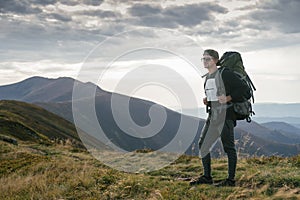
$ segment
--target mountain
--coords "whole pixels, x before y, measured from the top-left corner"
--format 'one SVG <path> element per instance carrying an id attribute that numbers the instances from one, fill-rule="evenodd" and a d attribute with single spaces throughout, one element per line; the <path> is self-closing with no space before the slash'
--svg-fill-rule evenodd
<path id="1" fill-rule="evenodd" d="M 254 120 L 259 123 L 276 122 L 284 122 L 300 128 L 300 116 L 299 118 L 300 112 L 300 103 L 255 103 L 253 107 L 254 111 L 255 111 L 256 115 L 253 116 L 253 120 Z"/>
<path id="2" fill-rule="evenodd" d="M 166 119 L 163 125 L 156 134 L 150 137 L 147 137 L 147 132 L 150 132 L 156 128 L 144 128 L 135 127 L 128 118 L 129 118 L 125 113 L 123 104 L 121 103 L 114 106 L 114 110 L 111 109 L 111 102 L 112 94 L 107 94 L 104 96 L 96 96 L 95 101 L 95 113 L 97 117 L 97 123 L 99 123 L 103 131 L 109 139 L 111 141 L 116 145 L 128 151 L 132 151 L 138 149 L 150 148 L 154 150 L 159 149 L 174 139 L 178 131 L 180 123 L 184 122 L 186 131 L 188 127 L 199 126 L 195 137 L 191 137 L 193 130 L 191 129 L 176 139 L 178 143 L 188 138 L 193 142 L 186 152 L 191 155 L 193 146 L 198 142 L 201 129 L 204 124 L 204 120 L 197 118 L 183 115 L 158 105 L 152 102 L 135 98 L 130 98 L 129 103 L 129 110 L 130 116 L 135 124 L 143 127 L 147 127 L 150 123 L 156 124 L 160 123 L 153 121 L 160 114 L 160 110 L 165 110 L 166 114 Z M 36 104 L 74 123 L 74 119 L 72 113 L 72 102 L 61 102 L 59 103 L 38 103 Z M 84 108 L 80 111 L 78 106 L 78 111 L 80 120 L 76 125 L 86 132 L 92 134 L 96 132 L 94 124 L 91 124 L 90 120 L 85 113 Z M 127 132 L 129 131 L 134 132 L 137 137 L 127 134 L 126 130 L 122 130 L 116 120 L 114 115 L 119 115 L 119 122 L 122 121 L 124 127 L 128 127 Z M 89 99 L 78 100 L 82 106 L 89 104 Z M 119 96 L 121 102 L 126 102 L 128 98 L 124 95 L 114 94 Z M 156 111 L 155 117 L 150 118 L 149 113 Z M 179 146 L 172 150 L 176 152 Z"/>
<path id="3" fill-rule="evenodd" d="M 119 94 L 104 91 L 97 86 L 91 83 L 83 83 L 70 78 L 46 79 L 39 77 L 34 77 L 15 84 L 0 87 L 0 98 L 5 99 L 14 98 L 22 101 L 33 102 L 37 105 L 41 106 L 50 111 L 63 117 L 71 122 L 74 122 L 72 110 L 72 94 L 74 83 L 80 93 L 79 97 L 74 99 L 78 103 L 76 108 L 78 111 L 80 119 L 80 124 L 75 124 L 90 136 L 100 139 L 99 132 L 96 128 L 95 124 L 91 124 L 91 118 L 86 116 L 95 110 L 93 107 L 91 111 L 86 112 L 86 108 L 81 105 L 90 105 L 92 100 L 96 99 L 95 104 L 97 119 L 105 133 L 108 133 L 107 138 L 116 145 L 128 151 L 147 148 L 158 149 L 169 143 L 176 136 L 176 142 L 178 143 L 177 147 L 173 150 L 176 152 L 180 147 L 179 143 L 188 139 L 192 141 L 196 138 L 191 135 L 196 132 L 198 138 L 200 129 L 185 131 L 188 132 L 177 136 L 179 125 L 184 121 L 187 127 L 203 126 L 204 121 L 198 118 L 182 115 L 157 104 L 152 102 Z M 151 137 L 147 137 L 156 127 L 150 127 L 147 125 L 156 124 L 152 120 L 161 123 L 158 119 L 165 110 L 166 116 L 166 121 L 163 125 L 162 129 L 155 135 Z M 136 135 L 130 135 L 120 128 L 114 118 L 111 103 L 113 95 L 118 98 L 118 103 L 113 106 L 115 111 L 123 123 L 123 127 L 128 127 L 128 131 Z M 126 115 L 126 110 L 127 102 L 129 102 L 129 108 L 130 116 Z M 150 118 L 151 111 L 154 111 L 156 117 Z M 20 95 L 16 95 L 21 89 L 25 91 Z M 191 152 L 192 145 L 188 148 L 187 152 Z M 135 124 L 127 119 L 131 117 Z M 94 98 L 91 91 L 96 91 Z M 8 95 L 10 90 L 14 95 Z"/>
<path id="4" fill-rule="evenodd" d="M 156 150 L 170 143 L 171 141 L 176 143 L 171 151 L 177 152 L 181 148 L 181 144 L 187 140 L 191 143 L 186 152 L 188 154 L 197 155 L 199 136 L 205 120 L 196 117 L 184 115 L 166 108 L 153 102 L 105 91 L 91 83 L 83 83 L 70 78 L 46 79 L 39 77 L 34 77 L 18 83 L 7 86 L 0 86 L 1 98 L 10 98 L 8 88 L 12 88 L 12 94 L 20 100 L 25 101 L 34 101 L 35 104 L 44 108 L 64 118 L 73 123 L 84 132 L 81 136 L 91 138 L 90 142 L 95 140 L 99 142 L 104 141 L 111 143 L 127 151 L 131 151 L 148 148 Z M 239 122 L 238 128 L 236 129 L 237 141 L 237 145 L 239 149 L 244 148 L 243 154 L 249 153 L 252 155 L 260 149 L 260 155 L 266 155 L 279 154 L 285 156 L 294 155 L 300 153 L 297 145 L 300 141 L 300 138 L 295 138 L 293 134 L 275 130 L 271 130 L 254 122 L 248 123 Z M 81 89 L 79 94 L 72 102 L 72 94 L 74 83 Z M 178 130 L 183 121 L 186 128 L 184 134 L 177 135 Z M 251 141 L 252 145 L 245 148 L 245 141 L 242 139 L 247 136 Z M 16 95 L 18 88 L 22 88 L 25 92 L 21 95 Z M 117 103 L 112 105 L 113 97 L 118 99 Z M 90 96 L 92 90 L 96 92 L 94 97 Z M 154 135 L 151 133 L 156 129 L 160 130 Z M 196 125 L 200 125 L 197 130 L 192 130 Z M 161 127 L 156 127 L 155 124 L 160 124 Z M 35 84 L 40 84 L 41 89 Z M 76 116 L 77 122 L 73 117 Z M 100 125 L 102 130 L 97 127 Z M 290 151 L 283 150 L 288 148 Z M 102 136 L 99 131 L 103 132 Z M 192 133 L 196 133 L 193 137 Z"/>
<path id="5" fill-rule="evenodd" d="M 300 117 L 253 117 L 253 121 L 254 120 L 259 123 L 276 122 L 284 122 L 290 124 L 299 128 L 300 128 Z"/>
<path id="6" fill-rule="evenodd" d="M 4 86 L 0 86 L 0 99 L 15 100 L 27 102 L 57 102 L 72 101 L 72 94 L 74 83 L 78 84 L 77 88 L 85 88 L 82 91 L 90 89 L 97 88 L 97 94 L 102 93 L 106 93 L 95 85 L 91 83 L 83 83 L 72 78 L 66 77 L 61 77 L 56 79 L 52 79 L 40 77 L 32 77 L 27 79 L 20 82 Z"/>
<path id="7" fill-rule="evenodd" d="M 272 156 L 276 155 L 281 156 L 291 156 L 298 155 L 300 151 L 300 143 L 289 143 L 279 142 L 265 138 L 254 135 L 255 134 L 248 133 L 243 130 L 237 128 L 235 132 L 236 147 L 241 157 L 242 156 L 247 156 L 251 155 L 260 156 Z"/>
<path id="8" fill-rule="evenodd" d="M 235 128 L 235 141 L 237 152 L 239 157 L 264 156 L 285 156 L 283 157 L 298 155 L 300 151 L 300 144 L 294 144 L 278 143 L 278 142 L 256 136 L 239 128 Z M 220 141 L 218 141 L 214 148 L 212 150 L 212 156 L 216 158 L 225 156 L 225 154 L 223 150 L 223 148 Z"/>
<path id="9" fill-rule="evenodd" d="M 46 85 L 51 83 L 51 79 L 44 78 L 40 77 L 33 77 L 29 78 L 20 82 L 8 85 L 2 86 L 0 86 L 0 99 L 19 100 L 23 100 L 26 96 L 35 91 L 37 91 L 39 90 Z"/>
<path id="10" fill-rule="evenodd" d="M 251 155 L 262 156 L 270 156 L 274 155 L 289 156 L 297 155 L 300 151 L 300 146 L 296 143 L 299 143 L 299 137 L 295 139 L 286 136 L 282 138 L 283 137 L 277 137 L 278 132 L 270 130 L 254 122 L 251 122 L 256 124 L 254 126 L 250 126 L 247 122 L 244 127 L 238 126 L 235 131 L 236 148 L 241 156 L 247 156 Z M 109 135 L 112 137 L 109 139 L 118 141 L 117 145 L 119 145 L 125 148 L 129 148 L 128 150 L 132 150 L 128 146 L 124 146 L 124 144 L 130 144 L 129 146 L 134 149 L 144 147 L 139 145 L 139 143 L 135 143 L 132 138 L 123 138 L 122 136 L 123 132 L 116 128 L 117 126 L 111 117 L 107 117 L 112 115 L 110 114 L 109 109 L 101 108 L 101 105 L 96 105 L 96 109 L 99 116 L 100 115 L 106 116 L 103 120 L 102 124 L 108 124 L 106 129 L 117 134 L 113 135 Z M 70 101 L 64 103 L 39 103 L 38 105 L 44 107 L 57 114 L 70 120 L 73 120 L 71 113 L 72 113 Z M 171 112 L 167 114 L 170 121 L 167 121 L 166 126 L 162 131 L 166 130 L 166 133 L 176 130 L 176 127 L 172 126 L 172 122 L 178 122 L 178 118 L 176 118 L 177 113 Z M 204 123 L 205 122 L 200 121 L 199 124 L 200 125 L 199 130 L 193 142 L 195 148 L 194 150 L 192 146 L 187 150 L 186 154 L 193 155 L 198 155 L 198 150 L 197 148 L 200 132 Z M 212 155 L 215 157 L 219 157 L 224 155 L 221 144 L 219 142 L 213 149 Z M 166 134 L 167 135 L 166 138 L 158 139 L 157 145 L 159 145 L 171 136 Z M 148 141 L 144 141 L 140 144 L 147 145 Z M 141 118 L 140 123 L 146 120 Z M 99 103 L 102 101 L 101 100 L 95 101 Z M 152 144 L 151 144 L 152 147 L 157 146 Z M 84 122 L 85 125 L 88 122 Z M 62 109 L 58 109 L 61 107 Z M 159 134 L 163 134 L 162 132 Z M 105 107 L 108 108 L 109 106 Z"/>
<path id="11" fill-rule="evenodd" d="M 281 122 L 285 122 L 291 124 L 296 124 L 298 128 L 300 125 L 300 104 L 298 103 L 289 103 L 291 104 L 285 103 L 287 104 L 281 103 L 254 103 L 253 108 L 254 112 L 255 110 L 255 115 L 251 117 L 255 121 L 259 123 L 274 122 L 272 121 Z M 205 107 L 201 107 L 197 109 L 195 108 L 183 109 L 181 112 L 184 114 L 199 117 L 205 118 L 206 116 Z"/>
<path id="12" fill-rule="evenodd" d="M 300 128 L 295 127 L 290 124 L 283 122 L 269 122 L 267 123 L 261 123 L 261 125 L 268 128 L 269 129 L 273 130 L 277 130 L 283 132 L 292 134 L 296 137 L 300 137 Z"/>
<path id="13" fill-rule="evenodd" d="M 248 123 L 244 121 L 238 121 L 238 123 L 237 127 L 257 137 L 259 137 L 266 140 L 275 142 L 279 143 L 292 144 L 300 144 L 300 136 L 297 134 L 288 132 L 281 130 L 281 131 L 274 129 L 270 129 L 253 121 L 250 123 Z"/>

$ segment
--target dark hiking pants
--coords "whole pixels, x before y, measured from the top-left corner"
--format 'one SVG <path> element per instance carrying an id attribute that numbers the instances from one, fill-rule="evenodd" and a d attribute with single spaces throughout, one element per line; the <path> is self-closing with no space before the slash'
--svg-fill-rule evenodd
<path id="1" fill-rule="evenodd" d="M 235 178 L 235 174 L 237 161 L 237 155 L 235 147 L 234 138 L 234 131 L 235 121 L 233 120 L 225 120 L 224 125 L 221 132 L 221 139 L 224 150 L 227 155 L 228 159 L 228 177 L 229 179 L 233 179 Z M 202 158 L 202 162 L 204 170 L 204 175 L 208 177 L 212 176 L 211 175 L 211 157 L 210 152 L 209 154 L 210 148 L 209 150 L 206 154 L 201 156 Z M 213 127 L 213 124 L 212 124 L 208 121 L 202 131 L 202 137 L 209 138 L 211 133 L 209 132 L 214 131 L 214 129 L 208 128 L 211 124 Z M 202 145 L 206 145 L 204 144 L 203 143 L 203 138 L 201 138 L 199 143 L 199 147 L 201 150 Z"/>

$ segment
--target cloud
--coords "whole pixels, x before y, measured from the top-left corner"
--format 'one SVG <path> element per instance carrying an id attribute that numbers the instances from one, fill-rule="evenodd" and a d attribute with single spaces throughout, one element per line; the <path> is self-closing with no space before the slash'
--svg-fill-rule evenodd
<path id="1" fill-rule="evenodd" d="M 52 5 L 59 3 L 70 6 L 81 5 L 96 6 L 100 6 L 103 2 L 103 0 L 52 0 L 1 0 L 0 3 L 0 13 L 5 13 L 26 14 L 34 14 L 43 12 L 42 8 L 45 6 Z"/>
<path id="2" fill-rule="evenodd" d="M 57 0 L 57 2 L 58 2 L 65 5 L 72 6 L 80 5 L 81 3 L 81 5 L 96 6 L 100 6 L 103 2 L 105 0 Z"/>
<path id="3" fill-rule="evenodd" d="M 79 4 L 77 0 L 59 0 L 59 4 L 60 3 L 64 5 L 70 6 L 74 6 Z"/>
<path id="4" fill-rule="evenodd" d="M 161 6 L 156 6 L 145 4 L 136 4 L 129 8 L 129 13 L 133 16 L 143 17 L 144 16 L 153 15 L 161 13 L 163 10 Z"/>
<path id="5" fill-rule="evenodd" d="M 291 46 L 292 47 L 300 42 L 296 43 L 294 42 L 296 41 L 300 41 L 300 36 L 295 34 L 290 35 L 284 34 L 263 34 L 263 35 L 254 39 L 254 38 L 250 40 L 241 42 L 235 42 L 233 45 L 234 48 L 240 49 L 243 51 L 252 51 L 266 49 L 279 48 Z"/>
<path id="6" fill-rule="evenodd" d="M 97 6 L 101 5 L 103 1 L 104 0 L 82 0 L 81 2 L 86 5 Z"/>
<path id="7" fill-rule="evenodd" d="M 121 14 L 119 13 L 106 10 L 102 10 L 98 9 L 96 10 L 87 10 L 75 12 L 75 14 L 82 15 L 98 17 L 103 18 L 114 18 L 121 17 Z"/>
<path id="8" fill-rule="evenodd" d="M 283 45 L 290 45 L 300 40 L 296 33 L 300 30 L 298 24 L 299 2 L 295 0 L 277 1 L 256 1 L 256 3 L 242 4 L 247 6 L 234 10 L 224 7 L 226 4 L 215 2 L 192 3 L 192 1 L 178 3 L 166 1 L 154 1 L 150 3 L 144 0 L 132 1 L 123 1 L 115 0 L 107 1 L 85 0 L 25 0 L 0 1 L 1 33 L 0 37 L 3 42 L 0 48 L 2 54 L 1 58 L 10 59 L 7 52 L 12 52 L 22 58 L 22 50 L 27 56 L 31 51 L 34 56 L 28 56 L 36 59 L 46 56 L 42 52 L 47 52 L 50 58 L 70 58 L 80 57 L 90 48 L 107 37 L 125 31 L 141 27 L 148 27 L 167 28 L 179 31 L 190 36 L 202 38 L 201 45 L 208 46 L 226 46 L 226 48 L 235 48 L 239 50 L 251 50 L 276 47 Z M 137 37 L 157 37 L 157 35 L 144 32 Z M 84 53 L 80 53 L 79 45 L 83 46 Z M 233 16 L 231 12 L 239 14 Z M 291 36 L 284 36 L 287 32 Z M 39 54 L 34 53 L 41 49 Z"/>
<path id="9" fill-rule="evenodd" d="M 7 13 L 24 14 L 33 14 L 40 13 L 43 11 L 39 8 L 33 7 L 28 1 L 24 0 L 25 1 L 7 0 L 3 0 L 5 1 L 0 1 L 0 13 Z"/>
<path id="10" fill-rule="evenodd" d="M 254 5 L 246 7 L 241 8 L 238 10 L 247 10 L 251 12 L 247 15 L 248 19 L 254 20 L 254 23 L 264 24 L 268 28 L 275 27 L 280 31 L 284 33 L 299 33 L 300 31 L 299 21 L 300 15 L 300 0 L 288 0 L 282 1 L 278 0 L 274 1 L 269 0 L 265 1 L 259 0 L 254 7 Z"/>
<path id="11" fill-rule="evenodd" d="M 99 52 L 105 52 L 101 56 L 102 61 L 95 69 L 100 71 L 103 63 L 115 55 L 119 55 L 137 45 L 152 46 L 156 45 L 164 49 L 169 48 L 175 52 L 180 51 L 192 56 L 186 58 L 199 61 L 200 50 L 194 50 L 189 42 L 180 42 L 184 36 L 192 37 L 202 49 L 208 47 L 218 49 L 220 53 L 225 50 L 236 50 L 243 53 L 245 63 L 250 72 L 258 68 L 258 73 L 251 77 L 260 81 L 263 87 L 263 75 L 270 71 L 274 72 L 274 80 L 281 76 L 282 70 L 287 74 L 283 76 L 296 87 L 299 80 L 299 74 L 296 67 L 290 63 L 299 53 L 299 46 L 295 47 L 300 41 L 300 28 L 298 20 L 300 16 L 300 0 L 259 0 L 255 1 L 243 0 L 208 1 L 204 0 L 199 1 L 193 0 L 180 1 L 138 0 L 127 1 L 117 0 L 0 0 L 0 61 L 1 83 L 12 83 L 30 76 L 39 75 L 51 77 L 68 76 L 75 76 L 83 61 L 93 48 L 110 36 L 133 29 L 137 30 L 129 34 L 118 35 L 117 39 L 110 41 L 108 45 L 103 45 L 99 48 Z M 171 38 L 168 34 L 164 35 L 158 32 L 166 27 L 182 34 L 178 37 Z M 127 62 L 141 60 L 144 56 L 137 56 L 130 54 L 123 60 Z M 288 86 L 285 81 L 281 81 L 281 85 Z M 119 67 L 117 73 L 125 68 Z M 273 83 L 278 84 L 272 80 L 270 88 Z M 145 52 L 145 57 L 150 55 Z M 253 53 L 253 57 L 247 57 Z M 278 49 L 285 49 L 279 52 Z"/>
<path id="12" fill-rule="evenodd" d="M 41 60 L 34 62 L 23 62 L 25 61 L 19 62 L 0 62 L 0 74 L 4 75 L 2 76 L 0 81 L 0 85 L 4 85 L 18 81 L 20 81 L 33 76 L 38 76 L 51 77 L 55 78 L 65 76 L 72 77 L 76 77 L 79 70 L 83 63 L 72 63 L 56 62 L 52 60 Z"/>
<path id="13" fill-rule="evenodd" d="M 248 11 L 251 10 L 249 11 L 256 9 L 257 8 L 256 4 L 250 4 L 252 5 L 248 5 L 236 8 L 235 10 L 242 11 Z"/>
<path id="14" fill-rule="evenodd" d="M 67 22 L 72 21 L 72 17 L 67 15 L 64 15 L 56 13 L 50 13 L 52 14 L 48 14 L 47 17 L 53 19 L 64 22 Z"/>
<path id="15" fill-rule="evenodd" d="M 47 58 L 55 60 L 55 59 L 72 61 L 77 60 L 82 60 L 95 45 L 105 38 L 101 35 L 85 29 L 72 28 L 72 23 L 66 26 L 63 21 L 56 22 L 52 25 L 46 22 L 41 22 L 37 20 L 32 20 L 36 23 L 9 19 L 11 20 L 0 21 L 1 31 L 1 36 L 0 57 L 2 61 L 27 60 L 33 61 Z"/>
<path id="16" fill-rule="evenodd" d="M 47 5 L 53 5 L 57 3 L 59 1 L 57 0 L 31 0 L 29 1 L 33 4 L 46 6 Z"/>
<path id="17" fill-rule="evenodd" d="M 0 22 L 1 32 L 0 37 L 1 41 L 0 52 L 0 57 L 2 61 L 32 61 L 44 59 L 50 59 L 64 61 L 81 61 L 88 53 L 91 49 L 101 41 L 105 39 L 105 35 L 117 33 L 123 30 L 123 24 L 111 21 L 103 21 L 103 19 L 115 19 L 118 14 L 108 10 L 91 10 L 91 13 L 85 12 L 79 13 L 76 11 L 64 10 L 65 8 L 58 5 L 49 7 L 49 5 L 58 3 L 62 0 L 49 0 L 45 1 L 39 0 L 32 0 L 16 1 L 12 0 L 10 1 L 0 1 Z M 87 26 L 92 16 L 98 22 L 93 26 Z M 78 1 L 76 5 L 82 3 L 96 5 L 94 1 Z M 82 10 L 90 8 L 82 6 Z M 97 1 L 98 6 L 103 1 Z M 34 13 L 37 9 L 40 13 Z"/>
<path id="18" fill-rule="evenodd" d="M 298 20 L 300 17 L 300 1 L 295 0 L 279 1 L 269 1 L 271 0 L 262 1 L 250 2 L 243 7 L 239 7 L 235 5 L 235 9 L 231 10 L 228 17 L 220 18 L 214 21 L 210 20 L 204 22 L 190 30 L 188 30 L 188 34 L 192 34 L 196 31 L 202 38 L 202 45 L 207 46 L 212 45 L 228 49 L 233 49 L 246 52 L 264 49 L 283 47 L 300 43 L 300 38 L 299 34 L 300 28 Z"/>
<path id="19" fill-rule="evenodd" d="M 160 6 L 154 6 L 147 4 L 138 4 L 131 6 L 128 10 L 129 14 L 135 19 L 136 24 L 145 26 L 175 28 L 181 26 L 191 28 L 205 21 L 215 20 L 214 14 L 225 14 L 229 11 L 226 8 L 214 3 L 200 3 L 198 4 L 188 4 L 180 6 L 170 6 L 163 8 Z"/>

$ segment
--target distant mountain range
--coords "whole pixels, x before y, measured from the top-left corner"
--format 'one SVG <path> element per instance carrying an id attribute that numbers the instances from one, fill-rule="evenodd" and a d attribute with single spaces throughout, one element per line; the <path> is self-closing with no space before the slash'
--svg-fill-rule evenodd
<path id="1" fill-rule="evenodd" d="M 274 122 L 285 122 L 291 124 L 295 126 L 300 127 L 300 104 L 298 103 L 287 104 L 269 103 L 256 103 L 252 106 L 256 114 L 252 117 L 252 119 L 259 123 Z M 192 109 L 185 109 L 181 112 L 187 115 L 196 116 L 203 118 L 207 117 L 206 116 L 205 108 L 203 106 L 202 108 L 196 109 L 190 108 Z"/>
<path id="2" fill-rule="evenodd" d="M 256 114 L 253 118 L 256 122 L 260 123 L 275 122 L 284 122 L 294 126 L 298 128 L 300 128 L 300 104 L 298 103 L 283 104 L 275 103 L 257 103 L 254 105 L 254 109 L 256 113 Z"/>
<path id="3" fill-rule="evenodd" d="M 300 117 L 255 117 L 253 118 L 256 122 L 260 123 L 277 122 L 282 122 L 287 123 L 293 126 L 298 128 L 299 130 L 300 128 Z"/>
<path id="4" fill-rule="evenodd" d="M 255 136 L 268 140 L 279 143 L 292 144 L 300 144 L 300 129 L 297 129 L 297 128 L 290 125 L 287 127 L 289 127 L 288 131 L 283 128 L 288 126 L 285 122 L 284 124 L 280 122 L 274 122 L 265 124 L 261 124 L 261 125 L 255 122 L 248 123 L 244 121 L 239 121 L 237 127 Z M 269 127 L 272 123 L 273 127 Z M 278 127 L 278 129 L 274 128 L 275 127 Z"/>
<path id="5" fill-rule="evenodd" d="M 287 133 L 294 135 L 294 137 L 299 137 L 300 135 L 300 129 L 287 123 L 283 122 L 269 122 L 267 123 L 262 123 L 261 125 L 271 130 L 272 130 L 276 131 L 275 130 Z"/>
<path id="6" fill-rule="evenodd" d="M 81 99 L 75 99 L 77 102 L 87 103 L 89 98 L 95 98 L 95 109 L 98 120 L 105 132 L 109 133 L 108 136 L 111 142 L 129 151 L 146 148 L 158 149 L 171 141 L 176 133 L 181 120 L 184 120 L 192 125 L 199 124 L 199 128 L 193 142 L 186 152 L 188 154 L 197 154 L 197 145 L 201 129 L 205 120 L 195 117 L 181 114 L 166 108 L 166 122 L 160 132 L 151 137 L 137 138 L 127 134 L 121 130 L 114 120 L 111 108 L 111 98 L 113 94 L 103 90 L 92 83 L 85 83 L 66 77 L 55 79 L 51 79 L 40 77 L 33 77 L 11 85 L 0 86 L 0 99 L 8 99 L 33 103 L 72 122 L 73 122 L 72 103 L 72 95 L 73 85 L 76 84 L 81 88 L 83 92 L 91 89 L 95 89 L 95 97 L 87 97 L 83 94 Z M 286 123 L 276 122 L 263 124 L 239 122 L 236 132 L 237 147 L 239 150 L 240 154 L 253 155 L 278 155 L 289 156 L 299 154 L 300 150 L 299 146 L 300 140 L 299 129 Z M 130 114 L 135 123 L 141 126 L 145 126 L 150 123 L 149 110 L 155 105 L 163 108 L 163 106 L 148 101 L 119 94 L 115 94 L 125 101 L 129 99 L 129 106 Z M 97 136 L 93 134 L 94 128 L 84 116 L 78 116 L 83 120 L 79 128 L 86 132 L 92 133 L 91 137 Z M 120 105 L 115 108 L 117 113 L 122 117 L 124 108 Z M 141 136 L 145 133 L 139 129 L 135 129 L 134 127 L 130 127 L 132 131 Z M 33 115 L 36 120 L 43 119 L 43 115 Z M 178 143 L 186 138 L 178 138 Z M 7 107 L 14 107 L 11 102 Z M 215 152 L 219 152 L 217 144 Z"/>

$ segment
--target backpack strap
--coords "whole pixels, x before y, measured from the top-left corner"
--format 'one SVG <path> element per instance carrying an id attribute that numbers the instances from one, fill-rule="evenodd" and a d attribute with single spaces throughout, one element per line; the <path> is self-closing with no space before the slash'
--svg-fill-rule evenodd
<path id="1" fill-rule="evenodd" d="M 208 77 L 208 73 L 207 73 L 201 77 L 204 78 L 205 76 L 204 89 L 205 92 L 205 88 Z M 210 111 L 209 107 L 210 106 L 206 105 L 206 113 L 209 113 Z"/>
<path id="2" fill-rule="evenodd" d="M 224 71 L 225 70 L 229 70 L 224 67 L 220 67 L 219 69 L 218 67 L 218 71 L 215 78 L 216 82 L 217 90 L 217 95 L 222 96 L 220 95 L 225 95 L 226 97 L 226 92 L 222 77 L 222 75 Z"/>
<path id="3" fill-rule="evenodd" d="M 202 74 L 201 78 L 207 77 L 209 73 L 207 73 L 203 75 Z"/>

